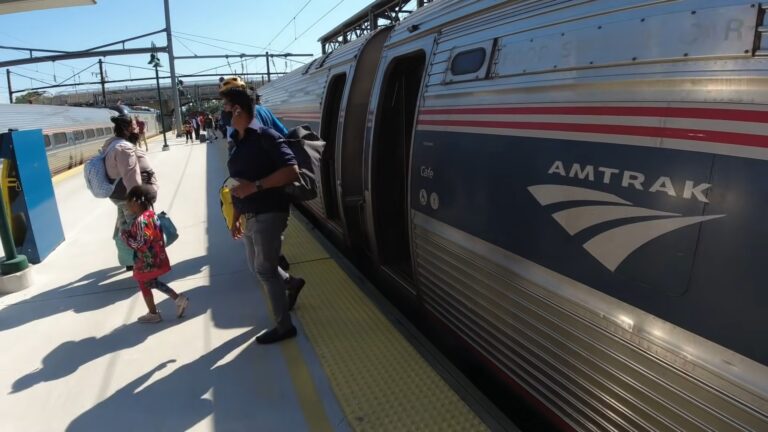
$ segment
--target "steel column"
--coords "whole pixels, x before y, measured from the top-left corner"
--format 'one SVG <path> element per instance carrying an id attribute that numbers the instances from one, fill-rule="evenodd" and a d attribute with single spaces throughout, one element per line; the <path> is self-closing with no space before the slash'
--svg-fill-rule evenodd
<path id="1" fill-rule="evenodd" d="M 181 108 L 177 83 L 177 79 L 175 69 L 175 60 L 173 52 L 173 48 L 170 15 L 169 0 L 164 0 L 166 28 L 167 42 L 167 49 L 171 79 L 171 92 L 174 109 L 174 120 L 176 131 L 176 136 L 180 138 L 182 131 L 182 127 Z"/>

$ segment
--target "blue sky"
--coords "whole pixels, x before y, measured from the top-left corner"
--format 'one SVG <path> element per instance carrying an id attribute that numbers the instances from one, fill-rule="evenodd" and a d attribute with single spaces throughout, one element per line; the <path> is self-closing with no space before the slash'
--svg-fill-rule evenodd
<path id="1" fill-rule="evenodd" d="M 287 52 L 319 55 L 321 48 L 317 38 L 369 4 L 373 0 L 170 0 L 171 25 L 174 36 L 175 55 L 250 54 L 264 53 L 266 47 L 271 52 Z M 81 50 L 162 29 L 165 25 L 163 0 L 97 0 L 97 5 L 46 10 L 0 16 L 0 45 L 60 50 Z M 78 73 L 70 82 L 98 81 L 98 66 L 80 72 L 96 62 L 99 58 L 85 59 L 11 67 L 14 90 L 18 90 L 58 82 Z M 234 71 L 258 72 L 267 70 L 262 57 L 240 64 L 238 60 L 230 60 L 228 65 L 226 59 L 177 60 L 177 74 L 193 74 L 209 68 L 218 68 L 207 72 L 227 75 Z M 108 79 L 123 79 L 155 76 L 152 70 L 137 69 L 147 67 L 149 55 L 105 57 Z M 161 34 L 126 43 L 126 47 L 148 47 L 153 40 L 158 46 L 165 46 L 165 35 Z M 0 49 L 0 60 L 8 60 L 26 57 L 28 53 Z M 291 70 L 301 64 L 274 59 L 272 70 Z M 0 102 L 7 103 L 7 81 L 2 78 L 0 85 Z M 167 71 L 167 57 L 162 53 L 161 60 Z M 222 41 L 239 42 L 243 46 Z M 310 58 L 298 58 L 304 63 Z M 138 82 L 133 85 L 149 84 Z"/>

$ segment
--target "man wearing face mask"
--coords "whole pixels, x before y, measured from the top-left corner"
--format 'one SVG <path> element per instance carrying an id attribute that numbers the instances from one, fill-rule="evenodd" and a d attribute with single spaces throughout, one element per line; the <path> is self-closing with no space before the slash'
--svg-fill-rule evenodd
<path id="1" fill-rule="evenodd" d="M 256 339 L 257 343 L 264 344 L 272 343 L 296 336 L 296 330 L 291 321 L 289 311 L 295 305 L 300 291 L 304 284 L 303 279 L 292 277 L 278 267 L 282 240 L 281 236 L 287 225 L 290 201 L 281 188 L 299 178 L 295 157 L 281 136 L 271 129 L 251 126 L 254 115 L 253 101 L 244 89 L 230 88 L 220 92 L 224 103 L 224 109 L 232 112 L 232 120 L 234 145 L 227 163 L 230 176 L 238 182 L 231 190 L 235 212 L 231 235 L 236 239 L 242 238 L 245 245 L 249 268 L 255 273 L 267 292 L 276 323 L 274 328 L 261 332 Z M 244 226 L 239 223 L 241 214 L 245 220 Z"/>

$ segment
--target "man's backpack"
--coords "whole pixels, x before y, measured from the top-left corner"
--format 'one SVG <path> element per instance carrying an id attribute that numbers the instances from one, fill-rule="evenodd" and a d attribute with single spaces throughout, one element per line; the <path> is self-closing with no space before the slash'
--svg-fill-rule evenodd
<path id="1" fill-rule="evenodd" d="M 320 174 L 320 164 L 325 144 L 316 133 L 312 131 L 308 125 L 301 125 L 289 131 L 286 137 L 286 143 L 295 156 L 299 171 L 299 180 L 284 186 L 284 190 L 294 202 L 300 202 L 314 200 L 318 195 L 318 183 L 317 179 Z"/>
<path id="2" fill-rule="evenodd" d="M 106 155 L 122 140 L 118 139 L 114 139 L 106 150 L 85 162 L 84 167 L 84 175 L 87 188 L 97 198 L 107 198 L 111 196 L 114 191 L 119 179 L 113 181 L 107 174 L 105 162 Z"/>

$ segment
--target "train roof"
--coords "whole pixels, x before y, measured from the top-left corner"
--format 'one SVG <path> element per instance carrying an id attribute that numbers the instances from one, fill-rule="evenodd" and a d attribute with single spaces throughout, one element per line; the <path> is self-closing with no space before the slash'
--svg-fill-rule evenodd
<path id="1" fill-rule="evenodd" d="M 0 131 L 6 131 L 11 128 L 21 130 L 38 129 L 66 128 L 81 124 L 110 124 L 110 117 L 118 113 L 114 111 L 102 108 L 86 108 L 62 106 L 26 104 L 0 104 Z"/>

